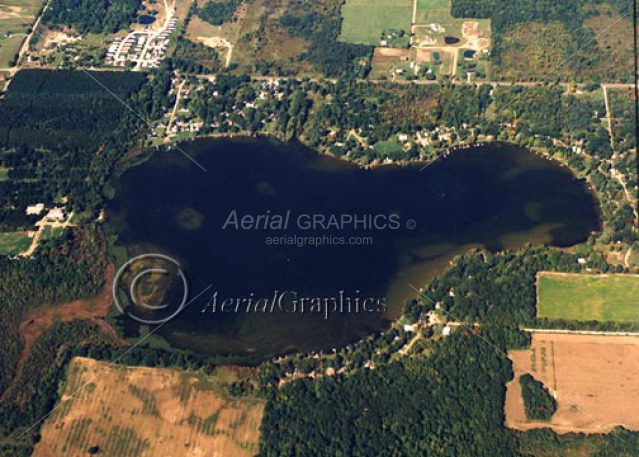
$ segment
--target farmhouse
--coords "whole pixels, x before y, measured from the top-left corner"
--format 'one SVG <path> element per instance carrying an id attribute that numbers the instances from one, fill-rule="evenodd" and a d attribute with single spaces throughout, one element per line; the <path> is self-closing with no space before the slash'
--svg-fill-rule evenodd
<path id="1" fill-rule="evenodd" d="M 39 215 L 44 209 L 44 204 L 40 203 L 38 203 L 38 204 L 26 207 L 26 214 L 29 215 Z"/>
<path id="2" fill-rule="evenodd" d="M 63 208 L 54 208 L 49 211 L 45 217 L 48 221 L 57 222 L 63 221 L 65 218 L 65 213 Z"/>

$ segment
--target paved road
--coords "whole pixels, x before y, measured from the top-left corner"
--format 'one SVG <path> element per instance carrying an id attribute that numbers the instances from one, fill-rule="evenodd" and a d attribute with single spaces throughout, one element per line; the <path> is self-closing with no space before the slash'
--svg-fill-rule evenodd
<path id="1" fill-rule="evenodd" d="M 478 85 L 507 86 L 514 86 L 533 87 L 531 86 L 550 84 L 542 81 L 537 82 L 523 81 L 518 82 L 504 81 L 474 81 L 470 84 Z M 292 77 L 262 76 L 253 76 L 252 78 L 259 81 L 292 80 L 300 81 L 307 80 L 314 82 L 327 81 L 335 84 L 339 79 L 331 78 L 314 78 Z M 363 79 L 359 82 L 368 82 L 378 84 L 391 83 L 403 85 L 437 85 L 443 82 L 436 80 L 432 81 L 427 80 L 411 81 L 371 80 Z M 634 88 L 634 84 L 616 83 L 602 83 L 600 86 L 613 89 Z M 583 84 L 560 82 L 558 85 L 565 88 L 574 87 L 581 88 Z M 218 74 L 200 74 L 195 77 L 202 79 L 214 80 Z M 452 81 L 453 84 L 468 85 L 467 81 Z"/>

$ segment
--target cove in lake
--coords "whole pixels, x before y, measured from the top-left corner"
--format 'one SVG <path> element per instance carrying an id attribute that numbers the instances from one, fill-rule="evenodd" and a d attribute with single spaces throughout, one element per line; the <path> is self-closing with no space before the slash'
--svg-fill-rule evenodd
<path id="1" fill-rule="evenodd" d="M 400 313 L 405 300 L 416 295 L 409 285 L 421 286 L 448 265 L 451 258 L 475 246 L 493 250 L 521 247 L 527 243 L 566 246 L 585 241 L 592 231 L 600 230 L 597 204 L 586 183 L 556 163 L 512 145 L 494 144 L 455 152 L 420 171 L 420 164 L 405 167 L 385 166 L 370 171 L 311 151 L 296 143 L 284 144 L 269 140 L 233 140 L 205 139 L 179 145 L 209 172 L 205 172 L 177 150 L 155 153 L 147 162 L 124 173 L 119 179 L 115 197 L 106 210 L 110 221 L 130 255 L 146 252 L 161 252 L 179 259 L 191 282 L 191 299 L 212 283 L 212 287 L 156 332 L 174 346 L 212 354 L 248 354 L 267 355 L 295 350 L 306 351 L 339 347 L 380 329 Z M 291 312 L 220 313 L 220 303 L 227 298 L 272 298 L 276 292 L 293 292 L 299 297 L 384 298 L 384 306 L 369 312 L 333 314 L 326 320 L 324 314 Z M 310 229 L 298 226 L 299 215 L 330 215 L 391 216 L 399 221 L 398 228 L 317 227 Z M 371 245 L 348 245 L 299 246 L 268 243 L 267 237 L 370 237 Z M 290 215 L 287 228 L 274 226 L 238 229 L 232 224 L 223 229 L 233 211 L 238 216 Z M 136 324 L 128 320 L 128 331 Z"/>

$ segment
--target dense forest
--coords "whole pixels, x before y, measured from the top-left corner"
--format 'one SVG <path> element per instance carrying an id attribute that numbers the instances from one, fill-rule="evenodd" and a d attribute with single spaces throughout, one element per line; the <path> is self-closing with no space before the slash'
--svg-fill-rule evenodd
<path id="1" fill-rule="evenodd" d="M 18 326 L 24 314 L 32 308 L 45 304 L 57 304 L 95 295 L 104 282 L 105 250 L 105 241 L 102 235 L 93 229 L 76 229 L 70 230 L 67 238 L 49 242 L 41 247 L 37 256 L 32 259 L 10 259 L 6 257 L 0 257 L 1 284 L 0 289 L 0 301 L 3 311 L 0 316 L 0 332 L 3 350 L 0 360 L 0 391 L 4 391 L 9 385 L 22 345 L 18 332 Z"/>
<path id="2" fill-rule="evenodd" d="M 242 0 L 224 0 L 226 1 L 209 0 L 208 2 L 194 11 L 197 16 L 213 25 L 221 25 L 234 19 L 234 13 L 242 2 Z"/>
<path id="3" fill-rule="evenodd" d="M 41 202 L 50 205 L 63 197 L 67 197 L 73 210 L 94 210 L 101 202 L 102 184 L 112 170 L 116 160 L 123 155 L 135 140 L 142 120 L 127 107 L 134 103 L 131 94 L 139 92 L 146 77 L 140 73 L 106 72 L 84 72 L 45 70 L 23 70 L 16 75 L 0 104 L 0 118 L 5 119 L 0 126 L 0 166 L 9 169 L 9 180 L 0 182 L 0 225 L 6 229 L 27 226 L 34 221 L 24 215 L 25 206 Z"/>
<path id="4" fill-rule="evenodd" d="M 43 22 L 48 26 L 54 28 L 62 25 L 74 28 L 81 33 L 114 33 L 132 23 L 142 4 L 141 0 L 52 0 L 43 18 Z"/>
<path id="5" fill-rule="evenodd" d="M 545 429 L 535 430 L 524 433 L 517 433 L 519 452 L 526 457 L 576 455 L 581 455 L 591 457 L 635 457 L 639 448 L 639 433 L 629 431 L 619 427 L 609 433 L 604 435 L 593 434 L 589 435 L 581 434 L 557 434 Z"/>
<path id="6" fill-rule="evenodd" d="M 528 419 L 537 420 L 549 420 L 557 409 L 557 403 L 543 383 L 537 380 L 531 375 L 526 373 L 520 377 L 519 381 L 521 385 L 522 396 L 525 408 L 525 413 Z"/>
<path id="7" fill-rule="evenodd" d="M 314 381 L 307 380 L 291 383 L 274 393 L 266 408 L 262 432 L 261 456 L 358 456 L 381 455 L 414 456 L 432 455 L 453 456 L 516 456 L 516 440 L 503 426 L 504 384 L 511 377 L 510 365 L 505 358 L 478 337 L 460 332 L 438 344 L 430 358 L 406 359 L 370 370 L 365 369 L 347 377 L 341 376 Z"/>
<path id="8" fill-rule="evenodd" d="M 130 94 L 139 90 L 145 80 L 144 74 L 129 72 L 92 72 L 45 70 L 25 70 L 17 73 L 0 105 L 0 117 L 6 120 L 0 127 L 0 147 L 10 147 L 27 146 L 35 148 L 95 148 L 105 142 L 120 126 L 122 114 L 126 109 L 123 102 Z"/>
<path id="9" fill-rule="evenodd" d="M 181 37 L 177 39 L 176 49 L 171 57 L 171 62 L 174 68 L 183 72 L 190 73 L 216 73 L 224 70 L 224 65 L 219 56 L 218 50 L 205 46 L 199 43 L 195 43 L 185 38 Z"/>

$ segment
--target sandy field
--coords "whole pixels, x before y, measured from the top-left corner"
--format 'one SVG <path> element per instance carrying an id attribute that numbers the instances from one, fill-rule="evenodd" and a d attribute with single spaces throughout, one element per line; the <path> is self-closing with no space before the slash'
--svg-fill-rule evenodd
<path id="1" fill-rule="evenodd" d="M 639 430 L 639 337 L 535 333 L 530 349 L 510 351 L 508 356 L 513 362 L 514 380 L 508 384 L 505 405 L 506 423 L 508 427 L 520 430 L 548 427 L 559 433 L 577 432 L 586 433 L 607 433 L 614 427 L 620 425 L 631 430 Z M 529 421 L 525 415 L 519 377 L 527 371 L 547 386 L 558 402 L 558 410 L 549 422 Z"/>
<path id="2" fill-rule="evenodd" d="M 131 456 L 197 456 L 238 457 L 253 456 L 258 452 L 259 432 L 264 409 L 264 400 L 248 396 L 234 398 L 228 395 L 228 385 L 242 376 L 241 368 L 220 368 L 211 376 L 181 372 L 177 370 L 114 365 L 85 358 L 76 358 L 70 363 L 65 393 L 61 396 L 63 402 L 76 392 L 72 399 L 61 405 L 46 421 L 41 431 L 42 439 L 35 447 L 34 457 L 70 456 L 86 456 L 91 448 L 99 448 L 99 455 L 124 457 Z"/>
<path id="3" fill-rule="evenodd" d="M 373 63 L 386 63 L 395 62 L 399 61 L 402 57 L 406 58 L 411 56 L 411 51 L 406 49 L 393 48 L 383 47 L 377 47 L 374 51 L 373 59 Z"/>

